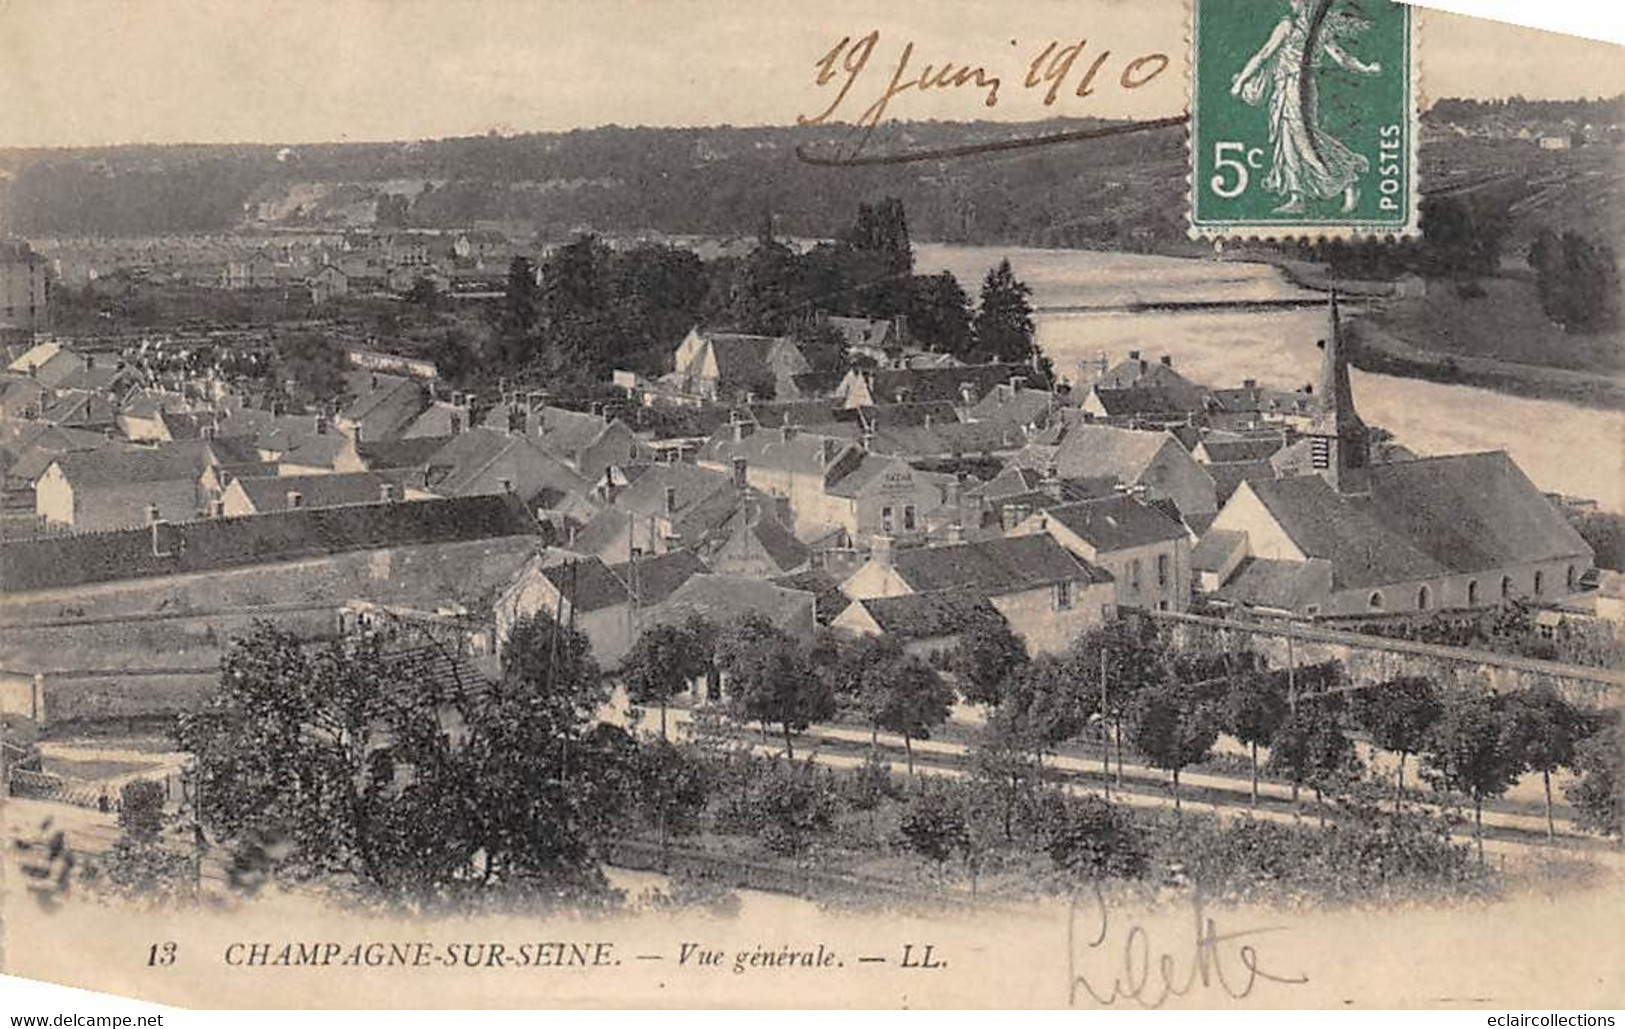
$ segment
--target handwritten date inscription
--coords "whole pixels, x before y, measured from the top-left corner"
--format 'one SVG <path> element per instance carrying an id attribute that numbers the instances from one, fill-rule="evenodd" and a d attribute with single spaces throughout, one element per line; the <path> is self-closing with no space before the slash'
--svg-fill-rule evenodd
<path id="1" fill-rule="evenodd" d="M 1166 53 L 1154 52 L 1114 61 L 1111 49 L 1091 48 L 1086 37 L 1073 42 L 1051 41 L 1039 50 L 1026 63 L 1020 86 L 1029 91 L 1043 90 L 1043 105 L 1052 107 L 1066 90 L 1079 99 L 1095 94 L 1097 85 L 1113 81 L 1123 90 L 1141 89 L 1166 71 L 1171 61 Z M 918 61 L 914 41 L 903 45 L 884 85 L 851 122 L 860 129 L 872 129 L 884 120 L 893 100 L 911 91 L 920 94 L 964 90 L 990 109 L 999 105 L 1007 79 L 992 69 L 997 62 Z M 876 56 L 883 40 L 879 29 L 860 37 L 844 36 L 815 63 L 817 87 L 834 90 L 834 96 L 820 113 L 798 116 L 798 124 L 813 125 L 846 118 L 848 111 L 864 101 L 853 93 L 860 83 L 868 90 L 872 61 L 878 69 L 885 58 Z"/>

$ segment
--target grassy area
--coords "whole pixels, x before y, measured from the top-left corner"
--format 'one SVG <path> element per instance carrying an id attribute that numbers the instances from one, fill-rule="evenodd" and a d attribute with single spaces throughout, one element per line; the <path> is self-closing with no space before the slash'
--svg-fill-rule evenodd
<path id="1" fill-rule="evenodd" d="M 1394 337 L 1419 349 L 1450 355 L 1608 375 L 1625 372 L 1625 334 L 1617 333 L 1593 336 L 1571 335 L 1547 318 L 1541 308 L 1534 284 L 1521 278 L 1502 276 L 1477 282 L 1483 293 L 1438 281 L 1429 283 L 1427 296 L 1389 300 L 1377 305 L 1369 317 L 1375 325 Z"/>

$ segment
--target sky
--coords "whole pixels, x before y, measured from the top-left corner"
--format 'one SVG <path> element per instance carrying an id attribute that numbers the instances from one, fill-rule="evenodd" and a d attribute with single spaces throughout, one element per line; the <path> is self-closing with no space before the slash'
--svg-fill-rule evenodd
<path id="1" fill-rule="evenodd" d="M 887 117 L 1028 120 L 1050 116 L 1159 117 L 1185 110 L 1184 4 L 1179 0 L 749 0 L 202 0 L 0 0 L 0 146 L 70 146 L 141 142 L 305 142 L 410 139 L 622 125 L 786 124 L 827 107 L 842 80 L 816 86 L 817 62 L 842 38 L 880 34 L 838 117 L 853 118 L 883 91 L 906 43 L 914 43 L 913 64 L 980 65 L 1003 80 L 995 107 L 984 106 L 985 91 L 972 88 L 903 93 L 890 102 Z M 1422 86 L 1425 96 L 1574 97 L 1625 93 L 1623 47 L 1425 10 L 1420 15 Z M 1080 100 L 1063 87 L 1052 107 L 1042 105 L 1043 88 L 1021 88 L 1029 63 L 1052 39 L 1062 46 L 1086 40 L 1069 83 L 1106 50 L 1094 93 Z M 1169 55 L 1169 68 L 1135 90 L 1123 90 L 1118 80 L 1130 59 L 1160 53 Z M 1285 0 L 1237 0 L 1257 4 L 1266 21 Z"/>

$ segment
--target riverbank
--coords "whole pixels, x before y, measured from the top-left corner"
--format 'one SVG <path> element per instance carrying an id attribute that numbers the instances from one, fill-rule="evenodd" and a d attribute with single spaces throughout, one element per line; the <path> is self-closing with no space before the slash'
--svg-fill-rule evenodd
<path id="1" fill-rule="evenodd" d="M 1396 377 L 1419 379 L 1442 384 L 1471 386 L 1518 397 L 1558 401 L 1606 411 L 1625 411 L 1625 381 L 1619 377 L 1446 353 L 1419 348 L 1391 334 L 1369 318 L 1354 318 L 1350 326 L 1357 346 L 1352 349 L 1350 361 L 1359 370 Z"/>

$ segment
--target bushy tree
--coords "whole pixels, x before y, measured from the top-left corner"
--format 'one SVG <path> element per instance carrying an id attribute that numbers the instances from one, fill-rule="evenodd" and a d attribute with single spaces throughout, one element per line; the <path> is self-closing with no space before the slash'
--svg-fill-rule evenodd
<path id="1" fill-rule="evenodd" d="M 671 699 L 688 688 L 690 683 L 707 672 L 710 666 L 710 659 L 701 642 L 683 626 L 662 623 L 645 629 L 638 637 L 622 663 L 622 677 L 631 699 L 640 704 L 658 704 L 660 712 L 661 738 L 668 737 L 668 706 Z"/>
<path id="2" fill-rule="evenodd" d="M 1539 772 L 1542 778 L 1548 838 L 1556 838 L 1552 806 L 1551 773 L 1558 768 L 1574 764 L 1575 745 L 1579 740 L 1582 722 L 1577 712 L 1548 686 L 1543 685 L 1508 695 L 1503 702 L 1505 745 L 1524 770 Z"/>
<path id="3" fill-rule="evenodd" d="M 936 274 L 915 277 L 908 305 L 908 326 L 914 339 L 935 350 L 963 359 L 972 359 L 974 342 L 970 299 L 956 277 L 951 272 L 943 271 Z"/>
<path id="4" fill-rule="evenodd" d="M 1005 259 L 989 271 L 982 285 L 980 302 L 974 321 L 976 353 L 985 360 L 1016 362 L 1030 361 L 1035 353 L 1030 287 L 1016 278 L 1009 261 Z"/>
<path id="5" fill-rule="evenodd" d="M 963 788 L 942 780 L 930 778 L 915 783 L 909 795 L 907 805 L 899 820 L 898 831 L 910 849 L 942 868 L 951 858 L 964 856 L 970 845 L 970 831 L 963 801 Z"/>
<path id="6" fill-rule="evenodd" d="M 1287 776 L 1291 780 L 1295 807 L 1302 785 L 1309 785 L 1320 799 L 1328 786 L 1338 785 L 1352 777 L 1359 766 L 1354 746 L 1343 725 L 1341 711 L 1330 702 L 1330 698 L 1302 699 L 1291 707 L 1271 740 L 1268 767 Z"/>
<path id="7" fill-rule="evenodd" d="M 1046 838 L 1046 849 L 1055 866 L 1077 878 L 1092 881 L 1108 878 L 1140 878 L 1150 866 L 1150 849 L 1148 841 L 1127 810 L 1097 797 L 1072 797 L 1057 795 L 1049 802 Z"/>
<path id="8" fill-rule="evenodd" d="M 1424 761 L 1430 777 L 1437 787 L 1469 797 L 1473 806 L 1475 834 L 1479 858 L 1483 860 L 1482 807 L 1485 799 L 1501 796 L 1516 780 L 1521 768 L 1519 757 L 1506 746 L 1507 720 L 1491 695 L 1480 689 L 1460 689 L 1446 696 L 1441 716 L 1430 730 L 1424 748 Z"/>
<path id="9" fill-rule="evenodd" d="M 875 699 L 875 723 L 879 728 L 903 736 L 909 773 L 915 774 L 912 744 L 913 739 L 929 739 L 932 730 L 942 725 L 947 719 L 954 701 L 954 693 L 937 671 L 917 657 L 910 657 L 895 665 L 880 687 Z"/>
<path id="10" fill-rule="evenodd" d="M 968 702 L 995 706 L 1001 699 L 1001 688 L 1014 670 L 1028 661 L 1026 646 L 1003 617 L 993 612 L 982 612 L 972 617 L 961 629 L 959 642 L 950 654 L 949 667 L 962 680 L 961 693 Z"/>
<path id="11" fill-rule="evenodd" d="M 1225 730 L 1249 747 L 1251 766 L 1250 806 L 1257 807 L 1259 774 L 1258 746 L 1269 744 L 1288 713 L 1286 699 L 1267 676 L 1244 670 L 1231 678 L 1222 704 L 1222 723 Z"/>
<path id="12" fill-rule="evenodd" d="M 1179 777 L 1181 769 L 1207 759 L 1218 736 L 1220 720 L 1208 705 L 1197 702 L 1190 689 L 1176 684 L 1168 683 L 1154 686 L 1137 694 L 1130 712 L 1130 736 L 1135 747 L 1152 765 L 1170 772 L 1175 810 L 1180 811 Z"/>
<path id="13" fill-rule="evenodd" d="M 1094 710 L 1110 723 L 1117 756 L 1116 782 L 1120 787 L 1122 775 L 1122 741 L 1124 721 L 1135 697 L 1142 691 L 1163 681 L 1171 674 L 1167 649 L 1162 644 L 1155 625 L 1149 619 L 1128 617 L 1115 619 L 1085 633 L 1068 650 L 1068 662 L 1079 682 L 1100 696 Z M 1103 765 L 1109 764 L 1109 753 L 1103 756 Z"/>
<path id="14" fill-rule="evenodd" d="M 1408 756 L 1417 753 L 1424 745 L 1429 730 L 1442 714 L 1442 702 L 1432 680 L 1417 676 L 1402 676 L 1353 694 L 1351 713 L 1355 724 L 1368 734 L 1375 745 L 1398 756 L 1395 809 L 1403 802 L 1405 764 Z"/>
<path id="15" fill-rule="evenodd" d="M 834 692 L 829 683 L 814 671 L 800 643 L 759 615 L 749 615 L 720 630 L 715 647 L 717 665 L 727 677 L 727 697 L 730 710 L 739 720 L 780 726 L 788 758 L 793 759 L 793 734 L 834 715 L 837 709 Z"/>
<path id="16" fill-rule="evenodd" d="M 1579 778 L 1567 786 L 1565 794 L 1576 810 L 1576 820 L 1582 827 L 1617 838 L 1625 829 L 1625 762 L 1622 758 L 1620 727 L 1617 719 L 1601 719 L 1575 748 L 1573 767 Z"/>

